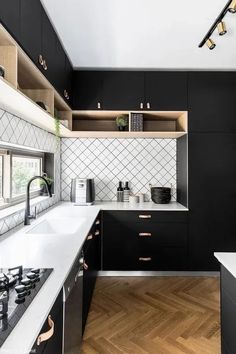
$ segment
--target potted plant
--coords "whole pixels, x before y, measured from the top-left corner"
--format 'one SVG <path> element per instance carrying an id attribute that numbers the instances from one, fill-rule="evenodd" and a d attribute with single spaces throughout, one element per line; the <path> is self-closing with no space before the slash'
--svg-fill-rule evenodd
<path id="1" fill-rule="evenodd" d="M 42 180 L 40 180 L 40 186 L 41 188 L 40 195 L 44 196 L 48 196 L 47 188 L 45 182 Z M 52 186 L 53 182 L 53 179 L 47 176 L 47 173 L 43 173 L 42 177 L 44 177 L 48 183 L 49 187 L 49 191 L 51 191 Z"/>
<path id="2" fill-rule="evenodd" d="M 124 131 L 125 129 L 128 125 L 128 116 L 126 115 L 120 115 L 118 116 L 117 116 L 116 120 L 116 124 L 118 128 L 119 131 Z"/>

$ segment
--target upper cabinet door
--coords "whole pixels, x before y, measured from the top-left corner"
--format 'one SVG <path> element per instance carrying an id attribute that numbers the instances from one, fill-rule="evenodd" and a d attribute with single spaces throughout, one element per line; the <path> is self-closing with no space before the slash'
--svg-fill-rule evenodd
<path id="1" fill-rule="evenodd" d="M 148 109 L 149 110 L 170 111 L 187 110 L 187 72 L 154 72 L 145 72 L 145 103 L 144 110 Z"/>
<path id="2" fill-rule="evenodd" d="M 37 66 L 42 67 L 39 63 L 39 57 L 42 52 L 42 12 L 43 10 L 40 1 L 36 0 L 21 0 L 21 10 L 20 8 L 21 16 L 21 45 L 24 50 Z"/>
<path id="3" fill-rule="evenodd" d="M 193 132 L 236 132 L 236 107 L 235 103 L 236 91 L 236 72 L 190 72 L 189 77 L 189 130 Z"/>
<path id="4" fill-rule="evenodd" d="M 103 75 L 104 75 L 102 71 L 74 71 L 72 84 L 73 90 L 73 108 L 76 110 L 93 110 L 102 109 L 103 104 L 102 99 L 102 89 Z"/>
<path id="5" fill-rule="evenodd" d="M 66 77 L 65 68 L 65 64 L 66 56 L 63 48 L 58 38 L 56 38 L 55 55 L 54 63 L 55 77 L 53 78 L 55 87 L 60 94 L 64 97 L 64 93 L 66 82 L 65 75 Z"/>
<path id="6" fill-rule="evenodd" d="M 57 38 L 56 34 L 48 17 L 44 10 L 43 12 L 42 10 L 42 55 L 46 65 L 41 66 L 41 69 L 44 74 L 49 81 L 54 85 L 55 85 L 57 75 L 61 75 L 55 69 L 56 64 L 57 60 L 56 53 L 56 42 Z"/>
<path id="7" fill-rule="evenodd" d="M 20 0 L 12 0 L 8 1 L 4 0 L 0 0 L 0 21 L 3 25 L 9 32 L 17 41 L 20 41 Z"/>
<path id="8" fill-rule="evenodd" d="M 104 72 L 103 85 L 103 104 L 102 109 L 107 110 L 137 110 L 141 109 L 144 105 L 143 99 L 144 97 L 144 75 L 142 72 L 128 71 L 111 71 L 107 72 Z"/>
<path id="9" fill-rule="evenodd" d="M 65 91 L 64 93 L 64 97 L 69 105 L 70 103 L 71 105 L 72 97 L 72 78 L 73 68 L 70 62 L 70 61 L 66 55 L 65 62 L 65 89 L 67 94 L 67 98 L 65 95 Z"/>

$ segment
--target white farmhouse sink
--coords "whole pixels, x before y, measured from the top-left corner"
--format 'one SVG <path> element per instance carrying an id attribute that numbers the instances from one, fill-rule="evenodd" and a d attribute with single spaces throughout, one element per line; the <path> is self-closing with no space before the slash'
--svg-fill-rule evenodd
<path id="1" fill-rule="evenodd" d="M 56 219 L 56 218 L 45 219 L 33 227 L 28 231 L 27 230 L 27 234 L 75 234 L 83 223 L 84 223 L 85 219 L 86 218 L 81 218 L 77 219 L 75 218 L 71 218 L 67 217 L 69 218 L 60 218 Z"/>

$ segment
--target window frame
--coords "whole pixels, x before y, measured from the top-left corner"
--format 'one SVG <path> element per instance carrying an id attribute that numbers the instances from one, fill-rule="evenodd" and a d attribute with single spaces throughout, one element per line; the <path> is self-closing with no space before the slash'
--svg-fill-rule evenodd
<path id="1" fill-rule="evenodd" d="M 18 196 L 12 197 L 12 179 L 13 165 L 12 161 L 14 156 L 19 157 L 40 159 L 40 175 L 42 175 L 44 171 L 45 163 L 45 153 L 41 152 L 25 150 L 23 149 L 19 149 L 0 146 L 0 156 L 3 156 L 3 171 L 2 175 L 3 175 L 2 179 L 3 185 L 3 194 L 2 199 L 0 196 L 0 210 L 8 207 L 14 205 L 18 204 L 26 200 L 26 193 Z M 39 190 L 30 192 L 30 198 L 34 198 L 40 196 L 40 188 Z"/>

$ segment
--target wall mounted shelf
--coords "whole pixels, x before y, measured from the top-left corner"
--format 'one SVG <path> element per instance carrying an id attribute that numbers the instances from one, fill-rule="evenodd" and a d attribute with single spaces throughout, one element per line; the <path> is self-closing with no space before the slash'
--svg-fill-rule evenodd
<path id="1" fill-rule="evenodd" d="M 115 120 L 118 115 L 123 114 L 129 115 L 130 111 L 72 111 L 73 123 L 73 128 L 70 135 L 74 137 L 83 137 L 106 138 L 110 137 L 113 138 L 132 138 L 136 137 L 159 138 L 178 138 L 186 134 L 187 134 L 187 111 L 181 111 L 141 111 L 137 112 L 143 114 L 143 131 L 118 131 Z"/>

